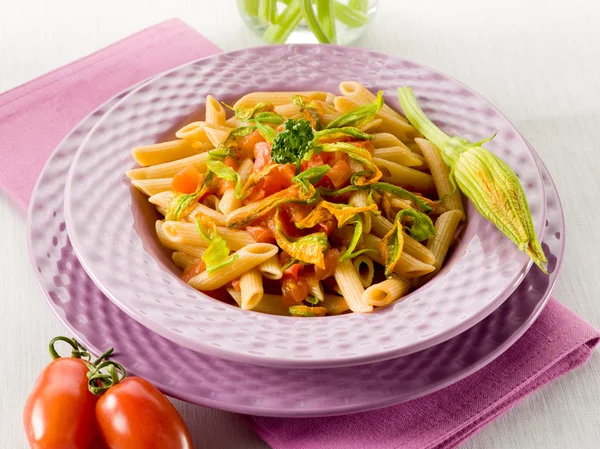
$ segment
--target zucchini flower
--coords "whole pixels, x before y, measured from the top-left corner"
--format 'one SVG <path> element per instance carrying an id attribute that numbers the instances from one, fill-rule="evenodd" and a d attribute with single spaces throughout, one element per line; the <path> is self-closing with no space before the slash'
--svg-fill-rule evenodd
<path id="1" fill-rule="evenodd" d="M 468 197 L 480 214 L 491 222 L 533 260 L 543 272 L 547 273 L 546 269 L 547 259 L 536 236 L 529 207 L 523 189 L 517 176 L 507 164 L 481 145 L 492 138 L 486 139 L 476 143 L 472 143 L 461 137 L 450 137 L 438 128 L 425 114 L 419 106 L 413 91 L 410 87 L 403 87 L 398 89 L 399 100 L 405 115 L 413 126 L 440 149 L 443 160 L 450 168 L 450 179 L 454 186 L 458 185 L 460 191 Z"/>

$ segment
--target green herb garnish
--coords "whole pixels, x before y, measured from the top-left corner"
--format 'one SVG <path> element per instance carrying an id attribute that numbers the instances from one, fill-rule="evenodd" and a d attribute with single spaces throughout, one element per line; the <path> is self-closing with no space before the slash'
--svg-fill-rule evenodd
<path id="1" fill-rule="evenodd" d="M 300 165 L 305 156 L 313 149 L 314 132 L 308 121 L 304 119 L 297 120 L 289 119 L 283 123 L 284 129 L 274 140 L 271 150 L 271 158 L 274 162 L 282 164 L 292 163 L 296 165 L 296 173 L 300 172 Z"/>

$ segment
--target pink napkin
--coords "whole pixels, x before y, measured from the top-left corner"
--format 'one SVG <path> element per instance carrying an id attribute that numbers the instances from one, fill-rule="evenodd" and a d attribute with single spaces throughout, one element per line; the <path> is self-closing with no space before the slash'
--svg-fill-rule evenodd
<path id="1" fill-rule="evenodd" d="M 450 448 L 455 447 L 538 388 L 585 362 L 589 357 L 600 336 L 596 331 L 553 298 L 536 323 L 517 343 L 498 359 L 469 378 L 426 397 L 381 410 L 340 417 L 309 419 L 287 419 L 247 417 L 250 426 L 275 449 L 434 448 Z M 35 181 L 48 157 L 65 135 L 82 119 L 99 105 L 124 89 L 165 70 L 198 58 L 219 52 L 218 48 L 179 20 L 170 20 L 149 28 L 82 59 L 0 95 L 0 134 L 3 142 L 0 148 L 0 186 L 19 204 L 26 207 Z"/>
<path id="2" fill-rule="evenodd" d="M 373 411 L 338 417 L 293 419 L 256 417 L 247 417 L 247 421 L 252 429 L 275 449 L 448 449 L 457 447 L 476 432 L 517 404 L 521 400 L 544 385 L 586 362 L 600 338 L 600 334 L 580 318 L 556 300 L 552 298 L 543 312 L 526 334 L 501 356 L 483 369 L 455 384 L 430 395 L 398 405 Z"/>
<path id="3" fill-rule="evenodd" d="M 92 54 L 0 95 L 0 133 L 2 140 L 0 147 L 0 186 L 19 204 L 26 207 L 36 180 L 50 154 L 71 129 L 89 113 L 116 94 L 141 81 L 189 61 L 220 52 L 220 49 L 179 19 L 172 19 L 146 29 Z"/>

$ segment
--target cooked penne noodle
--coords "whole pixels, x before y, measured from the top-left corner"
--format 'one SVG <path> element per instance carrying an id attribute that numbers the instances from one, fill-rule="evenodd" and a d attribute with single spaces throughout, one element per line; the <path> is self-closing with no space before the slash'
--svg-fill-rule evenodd
<path id="1" fill-rule="evenodd" d="M 132 150 L 133 159 L 142 167 L 160 164 L 173 161 L 198 154 L 207 150 L 208 146 L 202 143 L 188 140 L 181 139 L 172 141 L 137 147 Z"/>
<path id="2" fill-rule="evenodd" d="M 326 95 L 325 103 L 332 105 L 334 104 L 334 100 L 336 97 L 336 95 L 332 93 L 328 92 Z"/>
<path id="3" fill-rule="evenodd" d="M 264 294 L 262 299 L 251 311 L 256 312 L 282 316 L 289 316 L 289 307 L 283 304 L 281 295 Z M 241 292 L 238 292 L 231 288 L 228 288 L 227 291 L 240 307 L 242 303 L 242 296 Z"/>
<path id="4" fill-rule="evenodd" d="M 364 289 L 359 276 L 350 260 L 344 259 L 338 263 L 334 273 L 334 276 L 338 286 L 350 309 L 354 312 L 368 312 L 372 311 L 373 307 L 367 304 L 362 300 L 362 296 Z"/>
<path id="5" fill-rule="evenodd" d="M 248 180 L 254 169 L 254 163 L 252 159 L 247 158 L 243 160 L 242 160 L 237 171 L 240 177 L 242 185 L 244 185 Z"/>
<path id="6" fill-rule="evenodd" d="M 200 259 L 189 254 L 183 253 L 184 252 L 175 251 L 172 255 L 172 259 L 177 266 L 185 270 L 189 266 L 195 263 L 202 259 Z"/>
<path id="7" fill-rule="evenodd" d="M 194 166 L 198 172 L 203 173 L 206 169 L 206 161 L 208 153 L 204 152 L 196 155 L 169 162 L 156 165 L 128 170 L 125 174 L 132 180 L 146 179 L 167 178 L 172 177 L 180 171 L 190 165 Z"/>
<path id="8" fill-rule="evenodd" d="M 433 254 L 436 260 L 434 264 L 435 268 L 434 274 L 439 271 L 444 261 L 454 238 L 455 233 L 462 216 L 462 212 L 455 210 L 451 210 L 440 215 L 435 222 L 436 235 L 435 235 L 428 240 L 427 247 Z"/>
<path id="9" fill-rule="evenodd" d="M 271 103 L 274 106 L 278 106 L 288 104 L 291 102 L 291 97 L 295 95 L 300 95 L 317 100 L 325 101 L 327 97 L 327 92 L 311 91 L 309 92 L 254 92 L 243 96 L 232 106 L 236 109 L 241 107 L 250 108 L 261 102 Z"/>
<path id="10" fill-rule="evenodd" d="M 342 81 L 339 86 L 340 92 L 351 99 L 358 105 L 362 105 L 373 102 L 376 98 L 375 94 L 369 91 L 365 86 L 358 82 L 354 81 Z M 380 114 L 396 118 L 398 120 L 408 123 L 405 117 L 400 114 L 387 105 L 385 103 L 380 111 Z"/>
<path id="11" fill-rule="evenodd" d="M 358 274 L 362 284 L 364 288 L 368 287 L 372 284 L 374 276 L 374 268 L 373 261 L 369 258 L 364 255 L 360 255 L 352 259 L 353 265 L 355 270 Z"/>
<path id="12" fill-rule="evenodd" d="M 388 182 L 408 186 L 409 186 L 417 191 L 425 193 L 435 192 L 435 184 L 431 175 L 387 160 L 374 157 L 373 161 L 382 172 L 383 174 L 381 181 Z"/>
<path id="13" fill-rule="evenodd" d="M 215 126 L 217 125 L 207 125 L 205 128 L 205 132 L 208 138 L 211 143 L 215 148 L 219 146 L 219 144 L 226 140 L 229 135 L 230 128 L 224 127 L 228 129 L 220 129 Z"/>
<path id="14" fill-rule="evenodd" d="M 373 140 L 374 148 L 385 148 L 390 147 L 403 146 L 417 154 L 422 156 L 420 149 L 414 142 L 409 142 L 405 143 L 400 141 L 397 137 L 389 133 L 380 132 L 375 134 L 375 139 Z"/>
<path id="15" fill-rule="evenodd" d="M 254 309 L 262 299 L 264 294 L 263 284 L 261 275 L 257 268 L 254 268 L 240 275 L 241 302 L 240 307 L 243 309 Z"/>
<path id="16" fill-rule="evenodd" d="M 348 163 L 353 172 L 356 173 L 361 171 L 364 170 L 364 165 L 352 159 L 350 159 L 349 158 Z"/>
<path id="17" fill-rule="evenodd" d="M 289 118 L 295 117 L 296 115 L 300 114 L 300 108 L 296 105 L 290 102 L 290 103 L 285 104 L 274 107 L 274 111 L 284 117 Z"/>
<path id="18" fill-rule="evenodd" d="M 416 259 L 428 265 L 433 265 L 435 261 L 435 257 L 431 251 L 424 245 L 416 240 L 408 234 L 404 233 L 404 240 L 403 251 L 412 256 Z M 391 230 L 393 226 L 391 222 L 381 215 L 372 216 L 372 227 L 371 232 L 378 237 L 382 238 Z"/>
<path id="19" fill-rule="evenodd" d="M 354 192 L 350 195 L 349 204 L 358 207 L 365 207 L 369 206 L 368 196 L 370 196 L 366 190 Z M 370 212 L 364 212 L 360 214 L 362 220 L 363 226 L 363 233 L 367 233 L 371 232 L 372 221 L 372 217 Z"/>
<path id="20" fill-rule="evenodd" d="M 389 133 L 395 136 L 400 140 L 404 142 L 410 142 L 416 137 L 421 137 L 420 133 L 401 116 L 398 114 L 390 114 L 385 112 L 385 108 L 392 110 L 386 105 L 376 114 L 376 119 L 381 120 L 381 124 L 377 127 L 379 131 Z M 363 87 L 364 91 L 372 96 L 372 99 L 367 101 L 360 100 L 355 96 L 342 96 L 338 97 L 334 100 L 334 104 L 337 110 L 343 113 L 348 112 L 364 104 L 371 102 L 375 100 L 375 96 Z"/>
<path id="21" fill-rule="evenodd" d="M 175 242 L 167 236 L 163 230 L 163 221 L 159 220 L 156 223 L 155 228 L 159 239 L 162 245 L 175 251 L 181 252 L 189 255 L 199 259 L 201 258 L 205 251 L 205 247 L 196 246 Z"/>
<path id="22" fill-rule="evenodd" d="M 194 208 L 184 219 L 184 221 L 193 222 L 199 214 L 207 217 L 214 221 L 217 226 L 225 226 L 226 222 L 226 219 L 224 215 L 198 202 Z M 174 191 L 166 191 L 165 192 L 161 192 L 154 195 L 149 198 L 149 202 L 164 210 L 167 208 L 170 202 L 176 194 Z"/>
<path id="23" fill-rule="evenodd" d="M 233 116 L 226 120 L 225 125 L 232 128 L 236 128 L 242 126 L 243 126 L 243 122 L 238 119 L 237 117 Z"/>
<path id="24" fill-rule="evenodd" d="M 235 197 L 235 193 L 233 188 L 224 192 L 221 198 L 218 206 L 220 211 L 226 216 L 227 216 L 232 212 L 237 209 L 241 206 L 241 200 Z"/>
<path id="25" fill-rule="evenodd" d="M 196 224 L 182 221 L 165 221 L 162 225 L 162 230 L 165 238 L 168 239 L 174 243 L 190 245 L 201 247 L 208 247 L 209 243 L 197 232 Z M 248 231 L 240 230 L 228 230 L 222 227 L 217 227 L 217 232 L 226 242 L 230 249 L 234 250 L 238 250 L 248 245 L 256 243 L 252 236 Z"/>
<path id="26" fill-rule="evenodd" d="M 450 180 L 450 168 L 444 163 L 439 150 L 434 144 L 424 139 L 415 139 L 416 144 L 419 146 L 429 167 L 437 190 L 438 196 L 441 200 L 443 197 L 442 206 L 449 210 L 458 210 L 461 214 L 461 221 L 466 218 L 464 211 L 461 194 L 458 188 L 454 188 Z"/>
<path id="27" fill-rule="evenodd" d="M 316 298 L 320 301 L 323 301 L 324 297 L 324 292 L 321 284 L 319 280 L 312 276 L 308 277 L 306 280 L 309 286 L 310 290 L 310 295 L 314 296 Z"/>
<path id="28" fill-rule="evenodd" d="M 226 125 L 226 115 L 225 111 L 223 107 L 212 95 L 208 95 L 206 99 L 206 106 L 205 119 L 206 123 L 213 125 Z"/>
<path id="29" fill-rule="evenodd" d="M 400 277 L 413 278 L 422 276 L 436 270 L 433 265 L 424 263 L 410 255 L 405 250 L 401 254 L 400 258 L 394 269 L 394 273 L 398 274 Z M 379 254 L 379 244 L 381 239 L 371 234 L 364 234 L 362 244 L 364 248 L 372 249 L 378 253 L 370 252 L 364 254 L 383 266 L 383 261 Z"/>
<path id="30" fill-rule="evenodd" d="M 215 195 L 207 195 L 204 199 L 203 197 L 202 204 L 203 204 L 209 208 L 214 210 L 217 211 L 219 210 L 219 205 L 220 199 Z"/>
<path id="31" fill-rule="evenodd" d="M 205 121 L 197 121 L 186 125 L 179 129 L 175 134 L 179 139 L 183 139 L 188 141 L 192 141 L 201 142 L 206 144 L 210 143 L 205 131 L 207 125 Z"/>
<path id="32" fill-rule="evenodd" d="M 411 289 L 411 284 L 408 280 L 400 278 L 396 276 L 392 276 L 392 277 L 382 282 L 373 285 L 366 289 L 363 295 L 363 300 L 368 304 L 379 307 L 388 305 L 405 295 Z"/>
<path id="33" fill-rule="evenodd" d="M 373 157 L 383 159 L 408 167 L 412 167 L 416 169 L 425 169 L 427 167 L 423 158 L 417 154 L 411 151 L 407 147 L 399 146 L 394 147 L 376 148 L 373 152 Z"/>
<path id="34" fill-rule="evenodd" d="M 149 196 L 152 196 L 172 189 L 172 178 L 158 178 L 156 179 L 152 179 L 132 180 L 132 185 L 145 194 Z"/>
<path id="35" fill-rule="evenodd" d="M 348 304 L 343 296 L 333 295 L 329 294 L 325 294 L 324 300 L 318 304 L 326 308 L 327 308 L 330 315 L 337 315 L 341 314 L 350 310 Z"/>
<path id="36" fill-rule="evenodd" d="M 278 280 L 282 278 L 283 274 L 280 263 L 279 256 L 275 255 L 261 263 L 258 267 L 259 271 L 264 278 L 274 280 Z"/>
<path id="37" fill-rule="evenodd" d="M 196 289 L 208 291 L 217 289 L 225 285 L 258 265 L 274 255 L 278 252 L 278 247 L 274 245 L 265 243 L 256 243 L 245 246 L 234 254 L 238 256 L 234 261 L 222 269 L 215 271 L 211 276 L 206 271 L 190 279 L 189 284 Z"/>
<path id="38" fill-rule="evenodd" d="M 363 132 L 371 132 L 374 130 L 379 128 L 382 123 L 382 120 L 377 118 L 373 120 L 358 127 L 359 130 Z"/>

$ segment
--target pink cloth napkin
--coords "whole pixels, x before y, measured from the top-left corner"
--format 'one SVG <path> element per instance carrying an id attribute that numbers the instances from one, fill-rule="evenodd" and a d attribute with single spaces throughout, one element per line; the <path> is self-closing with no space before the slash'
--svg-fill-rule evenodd
<path id="1" fill-rule="evenodd" d="M 538 388 L 585 362 L 598 341 L 599 334 L 582 320 L 553 299 L 531 329 L 501 357 L 469 378 L 426 397 L 381 410 L 340 417 L 312 419 L 287 419 L 247 417 L 250 426 L 275 449 L 436 448 L 450 448 L 455 447 Z M 65 135 L 82 119 L 99 105 L 124 89 L 165 70 L 198 58 L 219 52 L 218 48 L 181 21 L 176 19 L 161 23 L 131 36 L 91 55 L 0 95 L 0 131 L 3 143 L 0 147 L 0 186 L 20 205 L 26 207 L 35 181 L 48 157 Z"/>
<path id="2" fill-rule="evenodd" d="M 141 31 L 101 50 L 0 95 L 0 133 L 2 140 L 0 147 L 0 186 L 20 205 L 26 207 L 36 180 L 50 154 L 71 129 L 89 113 L 116 94 L 141 81 L 189 61 L 220 52 L 220 49 L 179 19 L 172 19 Z"/>

